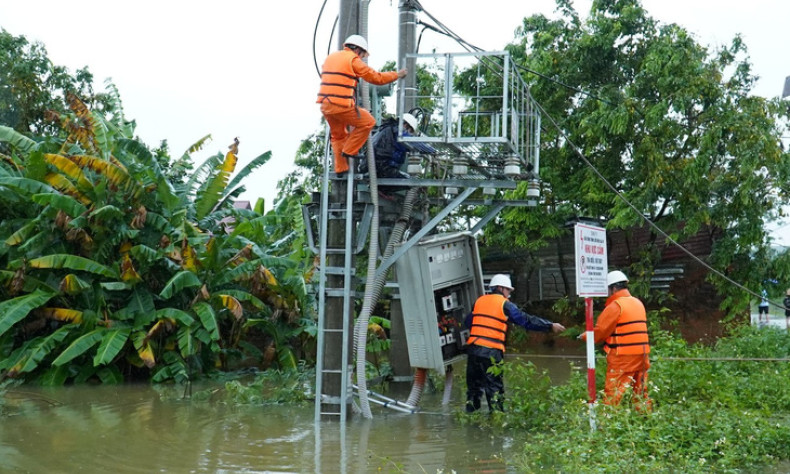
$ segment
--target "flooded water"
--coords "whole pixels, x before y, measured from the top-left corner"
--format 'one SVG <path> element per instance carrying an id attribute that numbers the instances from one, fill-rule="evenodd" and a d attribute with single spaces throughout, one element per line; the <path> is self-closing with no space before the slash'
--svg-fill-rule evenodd
<path id="1" fill-rule="evenodd" d="M 228 405 L 220 395 L 208 400 L 182 399 L 182 388 L 141 386 L 80 386 L 53 388 L 21 387 L 6 393 L 4 411 L 10 415 L 0 419 L 0 471 L 37 473 L 110 472 L 137 473 L 168 472 L 256 473 L 273 472 L 303 473 L 308 472 L 516 472 L 503 461 L 518 453 L 525 440 L 492 433 L 476 426 L 465 426 L 456 421 L 454 413 L 462 409 L 463 367 L 457 367 L 451 404 L 442 407 L 440 390 L 423 394 L 422 414 L 403 414 L 375 406 L 372 421 L 353 416 L 346 424 L 330 421 L 315 423 L 313 407 Z M 567 377 L 568 360 L 535 359 L 536 365 L 555 365 L 558 378 Z"/>

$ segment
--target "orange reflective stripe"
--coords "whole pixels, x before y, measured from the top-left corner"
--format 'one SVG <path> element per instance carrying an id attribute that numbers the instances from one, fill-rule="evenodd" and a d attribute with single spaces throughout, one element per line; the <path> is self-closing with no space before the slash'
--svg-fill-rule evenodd
<path id="1" fill-rule="evenodd" d="M 321 78 L 321 86 L 318 93 L 318 97 L 316 102 L 322 102 L 328 100 L 336 105 L 347 107 L 353 106 L 355 102 L 355 92 L 358 81 L 357 77 L 353 70 L 352 62 L 356 55 L 353 51 L 345 49 L 331 54 L 327 58 L 323 64 Z"/>
<path id="2" fill-rule="evenodd" d="M 504 304 L 506 300 L 503 295 L 495 294 L 481 296 L 476 302 L 473 311 L 472 325 L 469 338 L 466 343 L 468 343 L 505 351 L 505 347 L 504 343 L 507 330 L 507 317 L 504 313 Z"/>
<path id="3" fill-rule="evenodd" d="M 606 341 L 604 348 L 607 353 L 611 351 L 618 355 L 627 355 L 646 354 L 650 352 L 650 348 L 646 320 L 646 312 L 643 304 L 636 298 L 629 295 L 618 298 L 614 301 L 620 308 L 620 314 L 614 331 Z"/>

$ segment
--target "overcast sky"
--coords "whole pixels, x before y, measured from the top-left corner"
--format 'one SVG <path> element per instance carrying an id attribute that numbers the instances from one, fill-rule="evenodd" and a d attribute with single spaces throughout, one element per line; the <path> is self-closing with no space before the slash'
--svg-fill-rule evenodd
<path id="1" fill-rule="evenodd" d="M 235 136 L 240 138 L 239 157 L 241 165 L 270 149 L 274 158 L 246 181 L 248 191 L 241 197 L 254 201 L 261 195 L 270 210 L 277 181 L 292 169 L 294 154 L 301 140 L 321 128 L 319 107 L 314 103 L 319 82 L 313 56 L 313 35 L 323 0 L 259 1 L 237 0 L 214 1 L 142 0 L 131 2 L 111 2 L 96 0 L 1 0 L 0 5 L 0 26 L 12 34 L 43 42 L 53 62 L 73 70 L 88 65 L 99 87 L 110 77 L 120 92 L 127 118 L 137 120 L 137 134 L 152 147 L 167 138 L 174 156 L 178 156 L 201 137 L 210 133 L 214 141 L 194 157 L 199 162 L 219 151 L 225 152 Z M 642 0 L 649 14 L 664 23 L 678 23 L 693 33 L 698 41 L 713 48 L 728 43 L 739 32 L 748 46 L 755 73 L 761 77 L 754 92 L 767 98 L 780 95 L 790 68 L 783 32 L 790 17 L 790 2 L 783 0 Z M 553 14 L 554 0 L 420 0 L 425 9 L 460 36 L 484 50 L 501 50 L 513 37 L 523 18 L 535 13 Z M 370 65 L 376 68 L 397 57 L 398 0 L 371 0 L 369 24 Z M 329 0 L 319 25 L 315 49 L 320 67 L 327 52 L 333 22 L 339 7 L 339 0 Z M 426 30 L 419 51 L 455 52 L 463 50 L 446 38 Z M 574 0 L 575 9 L 586 15 L 592 0 Z"/>

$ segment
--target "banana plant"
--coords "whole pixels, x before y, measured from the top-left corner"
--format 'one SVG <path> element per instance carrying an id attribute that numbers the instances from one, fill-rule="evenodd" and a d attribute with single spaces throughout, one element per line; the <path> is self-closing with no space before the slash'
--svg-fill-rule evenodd
<path id="1" fill-rule="evenodd" d="M 0 140 L 10 152 L 0 156 L 0 204 L 6 211 L 0 222 L 0 375 L 51 384 L 97 380 L 107 383 L 143 378 L 184 381 L 217 369 L 230 369 L 233 357 L 250 348 L 248 321 L 269 318 L 273 325 L 265 329 L 280 335 L 284 324 L 294 332 L 310 303 L 304 286 L 310 270 L 298 260 L 273 253 L 254 226 L 245 223 L 262 217 L 254 212 L 233 209 L 232 200 L 244 190 L 241 181 L 270 158 L 268 151 L 237 171 L 239 142 L 235 141 L 224 155 L 214 156 L 188 175 L 190 154 L 204 147 L 209 137 L 202 138 L 175 162 L 135 140 L 133 123 L 125 120 L 116 89 L 110 86 L 111 119 L 92 112 L 73 94 L 67 97 L 71 113 L 51 116 L 62 132 L 57 136 L 30 138 L 0 125 Z M 238 229 L 229 234 L 223 232 L 223 219 L 230 217 Z"/>

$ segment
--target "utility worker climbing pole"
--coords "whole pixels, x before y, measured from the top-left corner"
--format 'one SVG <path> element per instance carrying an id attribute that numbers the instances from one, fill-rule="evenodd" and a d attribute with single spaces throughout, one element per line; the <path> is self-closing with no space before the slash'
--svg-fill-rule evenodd
<path id="1" fill-rule="evenodd" d="M 594 330 L 595 343 L 603 342 L 607 358 L 607 371 L 604 390 L 604 403 L 610 405 L 618 405 L 628 388 L 632 386 L 637 409 L 648 411 L 653 407 L 647 392 L 647 373 L 650 366 L 648 355 L 650 351 L 647 327 L 645 307 L 639 299 L 630 295 L 628 288 L 628 278 L 622 271 L 612 271 L 607 274 L 608 297 L 604 309 L 598 317 Z M 586 333 L 582 333 L 579 338 L 586 341 Z"/>
<path id="2" fill-rule="evenodd" d="M 476 301 L 472 312 L 467 316 L 465 324 L 470 330 L 466 351 L 468 356 L 466 377 L 467 385 L 467 393 L 466 412 L 473 412 L 481 408 L 481 395 L 485 394 L 490 412 L 497 410 L 503 411 L 504 391 L 503 377 L 501 372 L 488 372 L 491 366 L 502 362 L 505 350 L 505 338 L 509 321 L 528 330 L 559 333 L 565 330 L 565 326 L 523 312 L 508 299 L 514 289 L 509 276 L 502 274 L 494 275 L 489 284 L 492 293 L 479 297 Z"/>
<path id="3" fill-rule="evenodd" d="M 334 157 L 334 172 L 339 175 L 347 172 L 349 168 L 348 158 L 360 158 L 357 154 L 366 141 L 376 121 L 369 112 L 356 104 L 356 89 L 360 77 L 371 84 L 380 85 L 388 84 L 406 76 L 408 71 L 404 68 L 397 72 L 377 72 L 362 61 L 369 56 L 366 38 L 359 35 L 351 35 L 345 40 L 343 49 L 329 55 L 323 64 L 321 76 L 321 84 L 317 100 L 321 105 L 321 111 L 329 126 Z"/>

